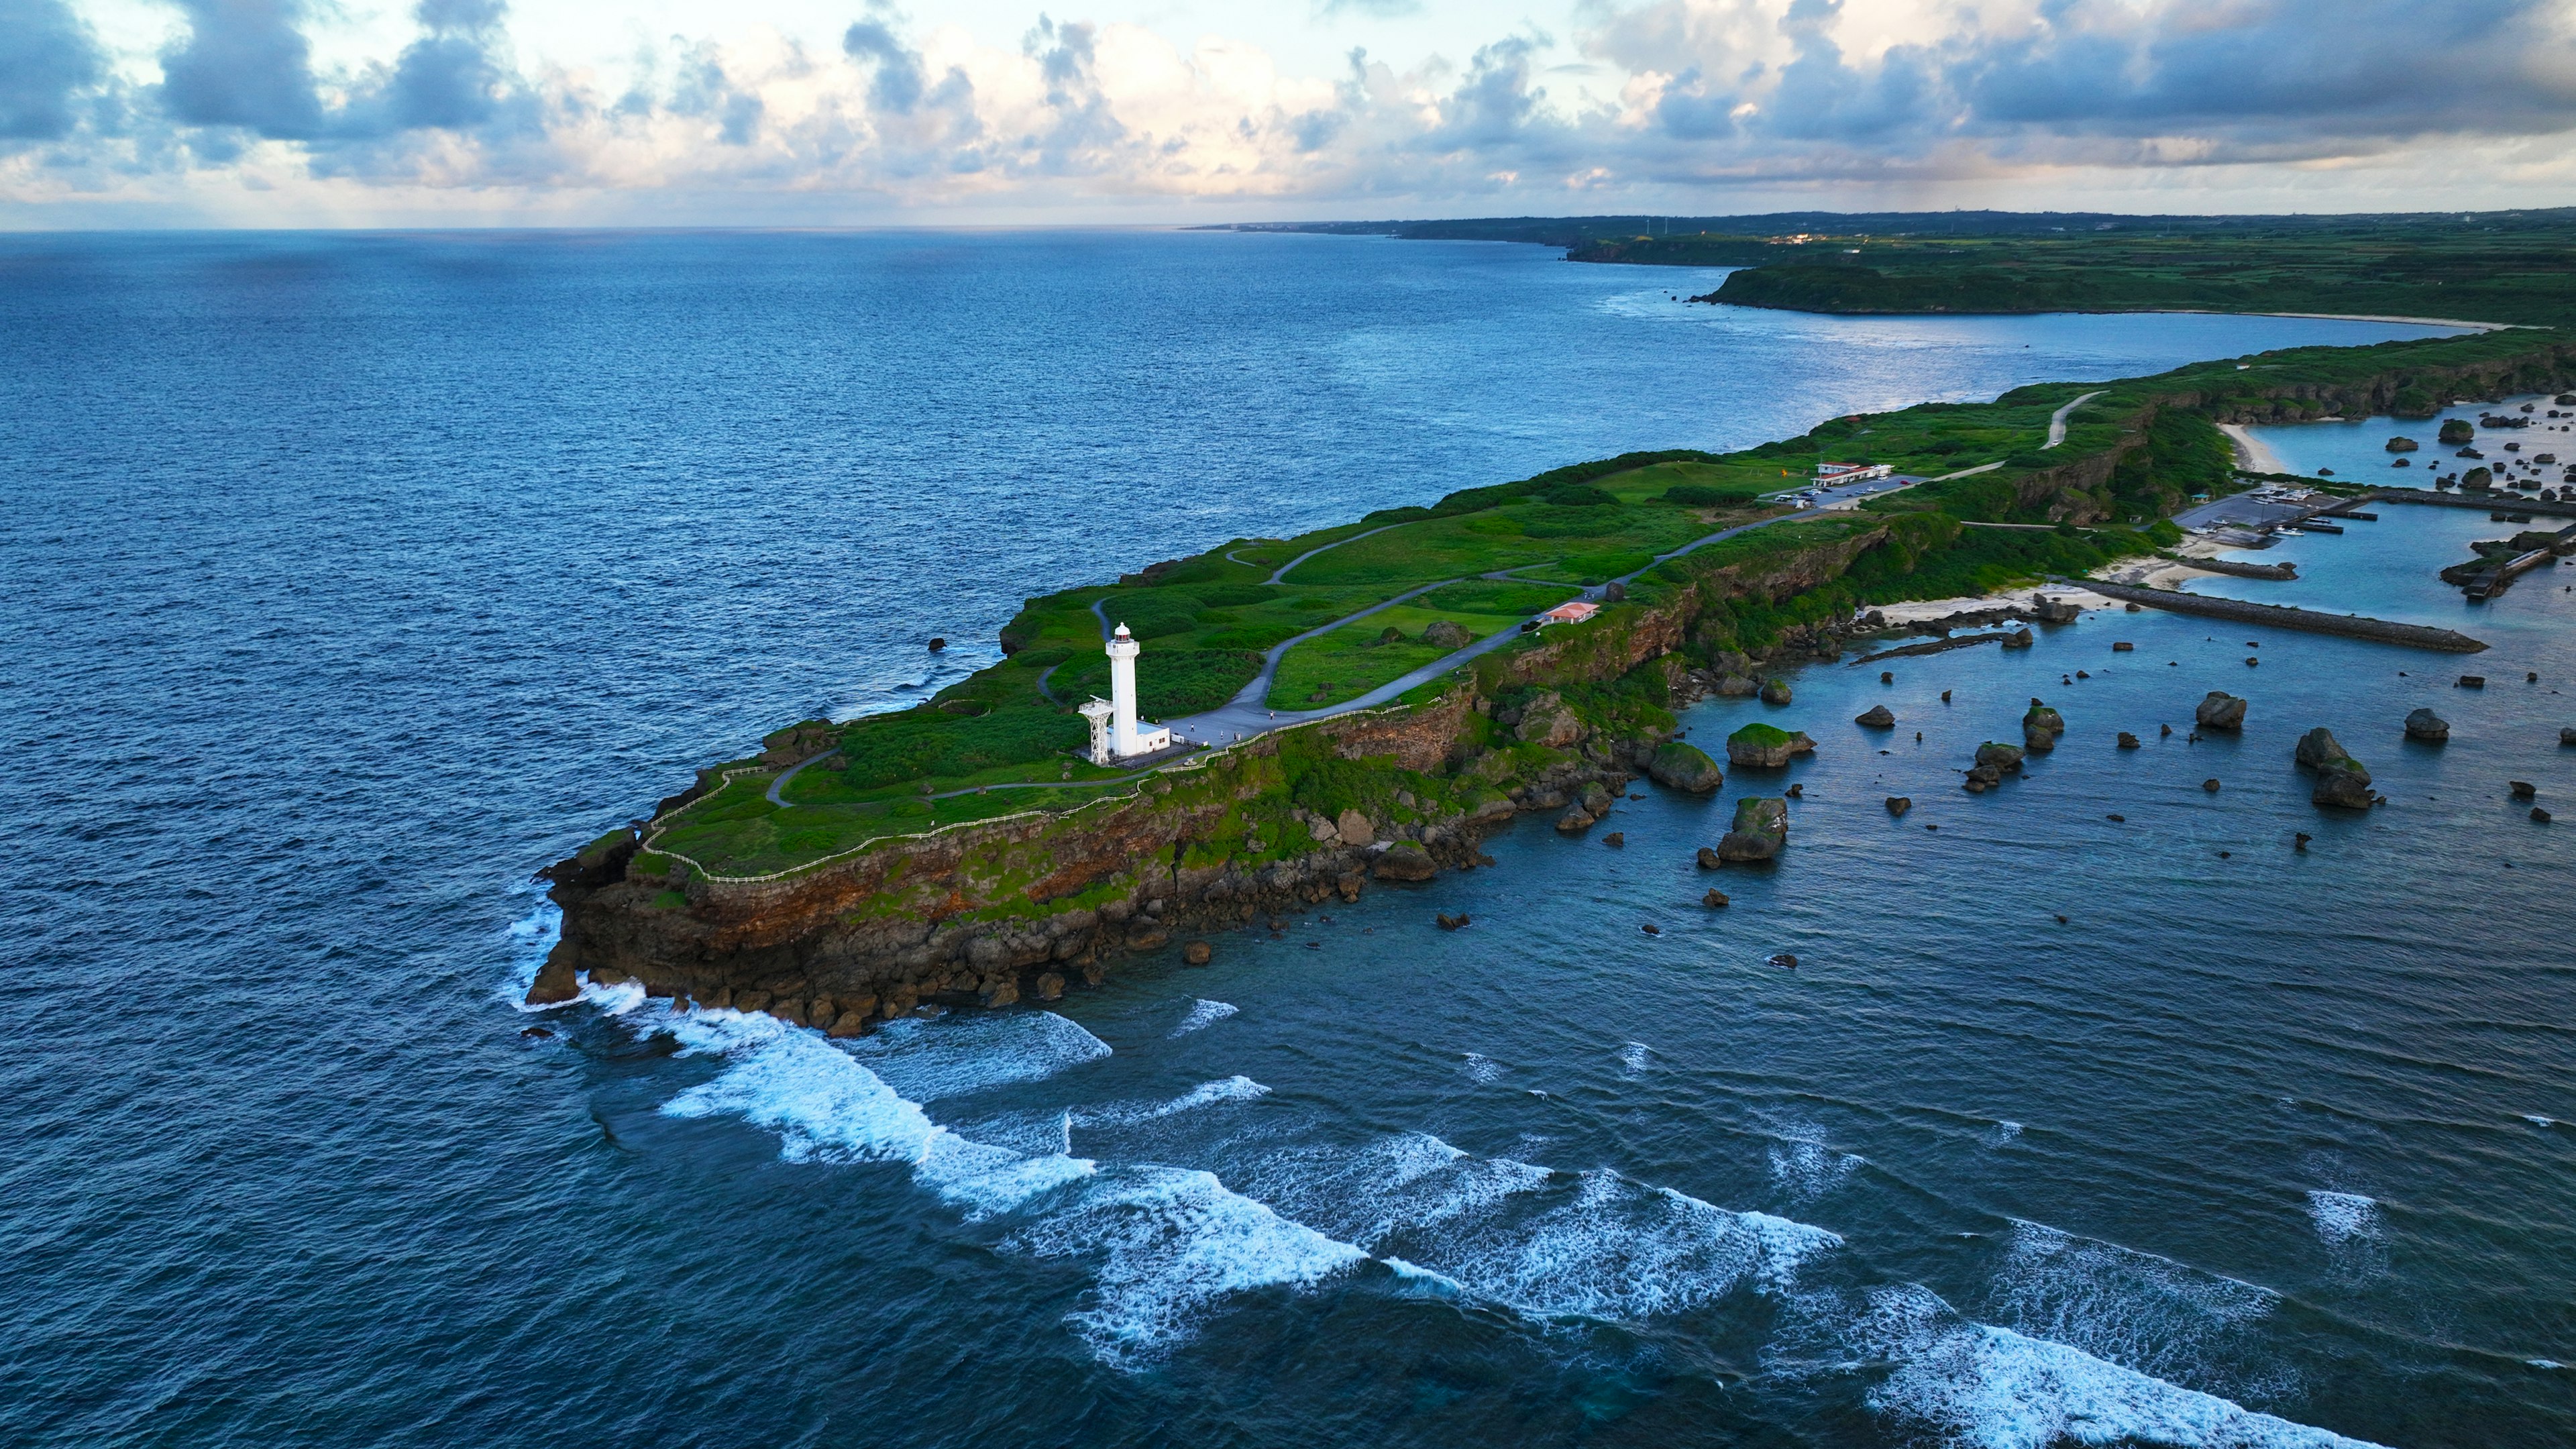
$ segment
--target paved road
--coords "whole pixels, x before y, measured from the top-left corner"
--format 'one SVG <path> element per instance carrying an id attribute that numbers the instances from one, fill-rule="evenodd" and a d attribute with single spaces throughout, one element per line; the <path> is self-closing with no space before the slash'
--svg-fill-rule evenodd
<path id="1" fill-rule="evenodd" d="M 791 809 L 793 804 L 782 799 L 781 791 L 796 775 L 809 766 L 838 752 L 837 746 L 800 761 L 780 773 L 766 790 L 766 797 L 771 804 Z"/>
<path id="2" fill-rule="evenodd" d="M 1266 652 L 1261 671 L 1228 702 L 1208 712 L 1162 722 L 1180 738 L 1211 745 L 1227 743 L 1284 725 L 1304 722 L 1370 706 L 1395 696 L 1516 635 L 1512 629 L 1447 656 L 1352 701 L 1308 711 L 1271 711 L 1265 703 L 1281 659 L 1295 646 L 1459 580 L 1443 579 L 1421 586 L 1283 641 Z"/>
<path id="3" fill-rule="evenodd" d="M 2079 396 L 2054 412 L 2051 417 L 2044 449 L 2058 446 L 2064 441 L 2068 426 L 2068 419 L 2073 411 L 2093 398 L 2100 396 L 2104 390 L 2097 390 Z"/>
<path id="4" fill-rule="evenodd" d="M 1317 548 L 1300 555 L 1280 567 L 1264 583 L 1276 585 L 1283 583 L 1285 574 L 1304 562 L 1322 553 L 1404 525 L 1400 523 L 1385 525 Z"/>

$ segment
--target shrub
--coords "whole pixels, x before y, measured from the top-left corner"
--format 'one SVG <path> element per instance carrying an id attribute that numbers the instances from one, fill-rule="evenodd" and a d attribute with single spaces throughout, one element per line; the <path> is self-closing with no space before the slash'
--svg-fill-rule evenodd
<path id="1" fill-rule="evenodd" d="M 1146 654 L 1138 663 L 1138 709 L 1145 718 L 1162 718 L 1210 710 L 1226 702 L 1258 673 L 1263 655 L 1250 648 L 1163 649 Z M 1051 683 L 1059 697 L 1077 701 L 1086 694 L 1105 697 L 1109 690 L 1108 660 L 1097 656 L 1076 670 L 1061 670 Z"/>
<path id="2" fill-rule="evenodd" d="M 1041 706 L 1005 707 L 977 717 L 963 718 L 925 709 L 861 718 L 844 727 L 841 748 L 850 787 L 863 790 L 919 777 L 961 775 L 1008 765 L 1028 763 L 1083 746 L 1089 727 L 1077 716 Z"/>
<path id="3" fill-rule="evenodd" d="M 1122 591 L 1109 595 L 1102 608 L 1112 624 L 1125 624 L 1135 638 L 1148 639 L 1187 631 L 1197 623 L 1201 608 L 1199 601 L 1190 595 L 1176 591 Z"/>
<path id="4" fill-rule="evenodd" d="M 1238 607 L 1266 603 L 1275 596 L 1271 589 L 1258 584 L 1215 584 L 1201 586 L 1190 591 L 1202 604 L 1217 608 Z"/>
<path id="5" fill-rule="evenodd" d="M 1706 484 L 1683 483 L 1670 486 L 1661 496 L 1662 501 L 1678 505 L 1693 507 L 1716 506 L 1733 501 L 1734 496 L 1725 490 Z"/>

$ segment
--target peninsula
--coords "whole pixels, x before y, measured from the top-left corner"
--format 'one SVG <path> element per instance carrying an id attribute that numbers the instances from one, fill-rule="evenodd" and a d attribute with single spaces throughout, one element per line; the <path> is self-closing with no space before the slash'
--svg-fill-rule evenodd
<path id="1" fill-rule="evenodd" d="M 1804 435 L 1725 455 L 1683 450 L 1626 454 L 1396 509 L 1294 539 L 1241 539 L 1100 583 L 1031 598 L 1001 633 L 1002 659 L 909 711 L 790 725 L 547 870 L 564 929 L 529 999 L 569 1000 L 584 975 L 853 1035 L 925 1003 L 1001 1005 L 1100 981 L 1112 961 L 1370 887 L 1479 864 L 1479 837 L 1519 813 L 1544 812 L 1579 832 L 1636 776 L 1703 792 L 1721 783 L 1718 761 L 1673 737 L 1676 706 L 1707 692 L 1787 694 L 1766 665 L 1837 654 L 1879 606 L 2085 572 L 2175 542 L 2175 510 L 2240 486 L 2224 425 L 2418 409 L 2576 384 L 2576 342 L 2548 329 L 2519 328 L 2444 339 L 2263 353 L 2142 378 L 2029 386 L 1982 404 L 1931 404 L 1826 422 Z M 1730 768 L 1759 770 L 1786 753 L 1749 740 Z"/>

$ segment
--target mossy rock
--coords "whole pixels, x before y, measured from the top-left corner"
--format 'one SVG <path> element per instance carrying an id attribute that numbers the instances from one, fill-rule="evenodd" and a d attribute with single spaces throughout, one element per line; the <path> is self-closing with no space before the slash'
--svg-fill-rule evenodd
<path id="1" fill-rule="evenodd" d="M 1815 745 L 1804 732 L 1783 731 L 1773 726 L 1757 722 L 1742 727 L 1728 738 L 1727 747 L 1730 763 L 1742 767 L 1776 768 L 1787 765 L 1795 755 L 1811 752 Z"/>
<path id="2" fill-rule="evenodd" d="M 1747 797 L 1737 802 L 1732 827 L 1720 841 L 1716 852 L 1720 860 L 1730 864 L 1773 860 L 1785 845 L 1788 831 L 1786 800 L 1778 797 Z"/>
<path id="3" fill-rule="evenodd" d="M 1658 785 L 1693 793 L 1710 793 L 1723 786 L 1723 776 L 1715 761 L 1703 751 L 1684 742 L 1674 741 L 1660 746 L 1648 762 L 1646 772 Z"/>

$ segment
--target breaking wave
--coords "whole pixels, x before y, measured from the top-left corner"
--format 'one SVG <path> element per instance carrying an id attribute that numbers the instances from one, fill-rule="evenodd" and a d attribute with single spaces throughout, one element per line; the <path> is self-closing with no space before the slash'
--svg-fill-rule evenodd
<path id="1" fill-rule="evenodd" d="M 1105 1169 L 1064 1205 L 1013 1234 L 1004 1246 L 1043 1257 L 1087 1259 L 1094 1266 L 1095 1284 L 1069 1320 L 1105 1362 L 1132 1367 L 1158 1358 L 1194 1334 L 1196 1321 L 1221 1298 L 1263 1287 L 1308 1287 L 1368 1259 L 1363 1251 L 1278 1214 L 1267 1205 L 1227 1189 L 1212 1173 L 1159 1166 L 1122 1166 Z"/>
<path id="2" fill-rule="evenodd" d="M 2226 1377 L 2225 1365 L 2239 1365 L 2263 1357 L 2251 1327 L 2272 1313 L 2280 1300 L 2269 1290 L 2208 1273 L 2165 1258 L 2074 1235 L 2039 1224 L 2018 1221 L 1994 1283 L 1997 1311 L 2018 1332 L 2066 1345 L 2141 1372 L 2208 1382 Z"/>
<path id="3" fill-rule="evenodd" d="M 2332 1247 L 2378 1236 L 2380 1226 L 2379 1205 L 2368 1196 L 2341 1192 L 2314 1190 L 2307 1194 L 2309 1215 L 2321 1240 Z"/>
<path id="4" fill-rule="evenodd" d="M 1846 1351 L 1897 1365 L 1866 1397 L 1872 1409 L 1975 1449 L 2046 1449 L 2059 1444 L 2173 1446 L 2177 1449 L 2373 1449 L 2363 1442 L 2283 1419 L 2116 1364 L 2071 1346 L 1963 1319 L 1927 1289 L 1909 1286 L 1876 1290 L 1845 1331 Z"/>
<path id="5" fill-rule="evenodd" d="M 1236 1014 L 1239 1009 L 1230 1003 L 1197 998 L 1184 1018 L 1168 1035 L 1175 1038 L 1194 1032 Z"/>
<path id="6" fill-rule="evenodd" d="M 943 1018 L 897 1020 L 848 1047 L 850 1053 L 907 1098 L 923 1103 L 963 1096 L 998 1086 L 1047 1079 L 1075 1066 L 1110 1056 L 1111 1047 L 1074 1022 L 1047 1011 L 1019 1011 Z"/>

